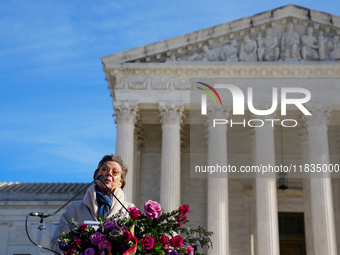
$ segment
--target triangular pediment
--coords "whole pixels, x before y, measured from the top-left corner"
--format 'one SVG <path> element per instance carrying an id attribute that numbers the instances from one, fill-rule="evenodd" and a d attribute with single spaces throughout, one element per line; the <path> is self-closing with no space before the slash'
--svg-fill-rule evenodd
<path id="1" fill-rule="evenodd" d="M 325 13 L 293 5 L 288 5 L 283 7 L 205 29 L 133 49 L 106 56 L 101 59 L 105 68 L 116 64 L 125 63 L 141 63 L 194 62 L 225 61 L 229 62 L 240 61 L 250 62 L 259 61 L 296 61 L 303 60 L 307 61 L 326 60 L 332 61 L 340 60 L 340 42 L 339 38 L 340 32 L 340 16 Z"/>

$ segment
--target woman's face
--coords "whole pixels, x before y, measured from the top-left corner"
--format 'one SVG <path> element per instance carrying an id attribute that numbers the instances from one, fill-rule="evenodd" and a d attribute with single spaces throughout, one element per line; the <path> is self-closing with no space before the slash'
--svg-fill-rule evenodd
<path id="1" fill-rule="evenodd" d="M 109 189 L 113 192 L 117 187 L 122 187 L 121 176 L 122 171 L 120 165 L 116 162 L 110 161 L 106 161 L 99 170 L 98 174 L 95 176 L 103 175 L 102 181 L 104 182 Z M 96 181 L 98 188 L 99 191 L 105 194 L 109 194 L 110 193 L 108 190 L 100 180 Z"/>

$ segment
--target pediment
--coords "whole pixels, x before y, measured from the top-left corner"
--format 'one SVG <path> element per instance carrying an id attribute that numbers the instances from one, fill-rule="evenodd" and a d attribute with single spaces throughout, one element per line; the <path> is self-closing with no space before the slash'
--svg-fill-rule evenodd
<path id="1" fill-rule="evenodd" d="M 293 5 L 288 5 L 283 7 L 216 26 L 137 48 L 107 56 L 102 58 L 104 68 L 123 63 L 158 63 L 181 62 L 237 62 L 242 61 L 246 62 L 267 61 L 333 61 L 340 60 L 340 16 L 333 15 Z"/>

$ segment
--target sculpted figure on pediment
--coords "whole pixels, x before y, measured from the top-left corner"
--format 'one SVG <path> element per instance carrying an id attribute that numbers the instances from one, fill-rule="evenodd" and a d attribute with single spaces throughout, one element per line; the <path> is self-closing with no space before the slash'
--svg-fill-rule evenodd
<path id="1" fill-rule="evenodd" d="M 215 51 L 209 48 L 208 46 L 204 45 L 202 49 L 203 49 L 203 53 L 201 54 L 195 52 L 194 55 L 193 55 L 186 60 L 188 61 L 202 60 L 205 61 L 217 61 L 218 59 Z"/>
<path id="2" fill-rule="evenodd" d="M 318 50 L 319 50 L 318 39 L 317 39 L 312 35 L 313 33 L 313 29 L 312 27 L 308 27 L 307 30 L 307 35 L 303 35 L 301 38 L 302 46 L 301 51 L 302 59 L 305 60 L 317 60 L 319 59 Z"/>
<path id="3" fill-rule="evenodd" d="M 207 61 L 214 61 L 214 60 L 216 61 L 217 60 L 217 56 L 214 50 L 208 48 L 208 46 L 204 45 L 206 46 L 203 46 L 204 55 L 204 59 L 202 60 Z"/>
<path id="4" fill-rule="evenodd" d="M 263 39 L 261 33 L 259 33 L 257 39 L 256 38 L 258 45 L 258 57 L 259 61 L 273 61 L 273 60 L 277 61 L 279 57 L 279 55 L 278 38 L 272 36 L 273 29 L 269 28 L 266 31 L 266 37 L 264 38 Z"/>
<path id="5" fill-rule="evenodd" d="M 324 32 L 320 31 L 319 30 L 318 43 L 319 49 L 318 47 L 319 60 L 325 60 L 325 39 L 323 35 L 323 33 Z"/>
<path id="6" fill-rule="evenodd" d="M 339 60 L 340 58 L 340 43 L 339 41 L 340 37 L 338 36 L 334 36 L 334 38 L 329 40 L 327 44 L 327 47 L 329 51 L 328 54 L 328 59 L 331 60 Z"/>
<path id="7" fill-rule="evenodd" d="M 281 58 L 285 60 L 287 59 L 298 60 L 300 59 L 299 48 L 298 49 L 299 41 L 299 37 L 298 33 L 294 32 L 293 29 L 293 24 L 288 22 L 287 27 L 287 31 L 282 34 L 281 43 Z"/>
<path id="8" fill-rule="evenodd" d="M 252 40 L 248 37 L 250 36 L 245 36 L 240 48 L 239 57 L 240 61 L 257 61 L 257 45 L 255 40 Z"/>
<path id="9" fill-rule="evenodd" d="M 222 50 L 221 52 L 221 56 L 220 56 L 222 60 L 229 61 L 238 61 L 238 53 L 237 40 L 235 39 L 233 39 L 230 44 L 225 45 Z"/>

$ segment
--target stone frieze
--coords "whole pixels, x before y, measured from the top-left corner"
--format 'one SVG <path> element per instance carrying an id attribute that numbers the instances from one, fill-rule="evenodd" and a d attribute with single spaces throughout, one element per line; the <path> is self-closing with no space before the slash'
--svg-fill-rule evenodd
<path id="1" fill-rule="evenodd" d="M 260 90 L 263 89 L 269 89 L 273 87 L 301 87 L 313 90 L 322 90 L 324 89 L 340 91 L 340 81 L 336 79 L 293 79 L 289 78 L 285 79 L 264 79 L 230 78 L 215 78 L 213 82 L 216 83 L 226 83 L 235 85 L 245 91 L 248 87 L 255 87 Z M 121 78 L 117 78 L 117 82 L 114 88 L 116 90 L 190 90 L 191 86 L 190 82 L 190 78 L 158 78 L 146 77 L 148 78 L 140 77 L 123 77 Z"/>

